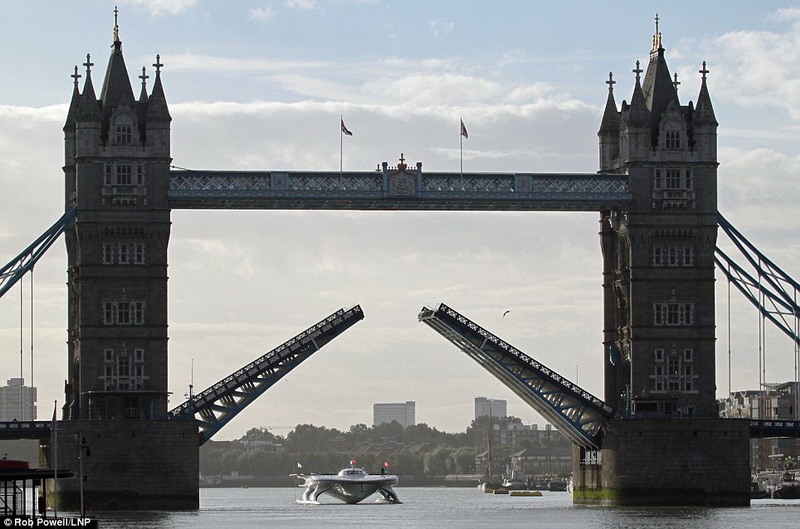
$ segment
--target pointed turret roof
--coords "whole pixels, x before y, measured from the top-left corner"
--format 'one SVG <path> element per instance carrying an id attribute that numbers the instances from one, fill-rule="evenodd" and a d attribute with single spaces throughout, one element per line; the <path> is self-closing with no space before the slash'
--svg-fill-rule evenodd
<path id="1" fill-rule="evenodd" d="M 160 55 L 156 55 L 156 63 L 153 64 L 156 70 L 156 75 L 154 85 L 147 105 L 146 118 L 149 121 L 156 120 L 167 121 L 171 121 L 171 117 L 169 113 L 160 75 L 160 69 L 164 66 L 160 61 Z"/>
<path id="2" fill-rule="evenodd" d="M 128 75 L 121 48 L 122 43 L 118 39 L 118 33 L 115 28 L 115 40 L 109 61 L 100 98 L 102 107 L 103 127 L 103 137 L 107 134 L 110 118 L 115 108 L 121 104 L 131 106 L 135 100 Z"/>
<path id="3" fill-rule="evenodd" d="M 644 124 L 649 122 L 650 117 L 650 113 L 646 103 L 646 99 L 642 88 L 640 76 L 641 72 L 639 60 L 636 61 L 636 67 L 633 71 L 636 75 L 636 82 L 627 117 L 628 122 L 632 124 Z"/>
<path id="4" fill-rule="evenodd" d="M 703 61 L 703 68 L 698 72 L 702 74 L 702 79 L 700 91 L 698 97 L 693 119 L 695 124 L 711 124 L 715 126 L 718 126 L 708 90 L 706 81 L 708 72 L 705 61 Z"/>
<path id="5" fill-rule="evenodd" d="M 642 89 L 645 99 L 645 103 L 651 114 L 651 120 L 654 136 L 658 135 L 658 127 L 662 116 L 671 103 L 675 104 L 679 109 L 680 105 L 675 84 L 671 76 L 664 57 L 664 50 L 661 39 L 661 34 L 658 29 L 658 19 L 656 15 L 656 31 L 653 38 L 653 47 L 650 53 L 650 59 L 643 84 Z"/>
<path id="6" fill-rule="evenodd" d="M 601 134 L 608 132 L 615 132 L 620 130 L 620 115 L 617 109 L 613 93 L 613 86 L 616 82 L 614 81 L 612 72 L 609 72 L 609 80 L 605 82 L 609 85 L 609 91 L 607 100 L 599 132 Z"/>
<path id="7" fill-rule="evenodd" d="M 74 80 L 74 86 L 69 108 L 65 124 L 62 130 L 66 131 L 74 128 L 80 100 L 80 92 L 78 86 L 78 80 L 81 76 L 78 72 L 78 66 L 75 64 L 74 72 L 71 76 Z"/>
<path id="8" fill-rule="evenodd" d="M 90 61 L 90 54 L 87 54 L 87 62 L 82 64 L 86 67 L 86 78 L 83 90 L 79 99 L 76 118 L 77 121 L 84 121 L 101 120 L 101 115 L 100 108 L 93 86 L 91 75 L 91 66 L 95 65 Z"/>

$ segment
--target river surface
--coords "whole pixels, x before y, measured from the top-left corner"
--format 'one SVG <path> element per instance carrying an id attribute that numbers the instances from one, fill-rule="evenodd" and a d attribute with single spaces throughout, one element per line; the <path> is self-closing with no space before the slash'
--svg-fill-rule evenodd
<path id="1" fill-rule="evenodd" d="M 200 510 L 188 512 L 120 512 L 88 513 L 98 518 L 101 529 L 165 528 L 176 529 L 298 528 L 451 528 L 465 529 L 474 528 L 510 529 L 515 528 L 579 528 L 630 529 L 668 528 L 737 529 L 800 527 L 800 500 L 754 500 L 750 507 L 728 508 L 651 508 L 576 506 L 567 492 L 543 492 L 543 497 L 514 497 L 481 493 L 475 488 L 451 488 L 395 487 L 402 504 L 377 504 L 371 502 L 377 495 L 355 505 L 336 503 L 331 498 L 321 505 L 297 504 L 303 489 L 285 488 L 209 488 L 200 490 Z"/>

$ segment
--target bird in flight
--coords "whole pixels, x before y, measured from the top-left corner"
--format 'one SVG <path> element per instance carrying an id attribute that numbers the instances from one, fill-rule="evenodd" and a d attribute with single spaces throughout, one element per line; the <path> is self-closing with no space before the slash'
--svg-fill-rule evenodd
<path id="1" fill-rule="evenodd" d="M 503 319 L 510 311 L 510 310 L 506 310 L 503 314 Z"/>

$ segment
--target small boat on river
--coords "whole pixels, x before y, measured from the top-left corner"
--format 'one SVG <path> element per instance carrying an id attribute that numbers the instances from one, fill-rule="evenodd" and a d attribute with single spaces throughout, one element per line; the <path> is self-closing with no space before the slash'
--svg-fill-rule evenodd
<path id="1" fill-rule="evenodd" d="M 396 475 L 386 474 L 383 469 L 381 474 L 369 474 L 362 469 L 355 466 L 355 459 L 348 468 L 343 469 L 336 474 L 296 474 L 298 478 L 305 482 L 301 484 L 306 487 L 302 497 L 302 503 L 319 503 L 319 497 L 323 494 L 327 494 L 348 504 L 358 503 L 377 492 L 383 497 L 375 501 L 389 503 L 401 503 L 392 486 L 397 484 L 399 480 Z"/>

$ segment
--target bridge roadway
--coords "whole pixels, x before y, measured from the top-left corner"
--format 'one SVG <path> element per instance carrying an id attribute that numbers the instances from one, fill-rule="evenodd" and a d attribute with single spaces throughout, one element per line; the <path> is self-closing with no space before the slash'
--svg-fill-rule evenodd
<path id="1" fill-rule="evenodd" d="M 52 421 L 12 421 L 10 422 L 0 422 L 0 440 L 33 439 L 48 439 L 52 433 Z M 750 420 L 750 438 L 800 438 L 800 420 L 791 421 L 777 420 Z"/>
<path id="2" fill-rule="evenodd" d="M 381 169 L 371 172 L 243 171 L 171 170 L 168 196 L 170 206 L 175 209 L 349 209 L 372 210 L 441 210 L 600 211 L 616 208 L 632 202 L 627 175 L 602 175 L 594 173 L 569 174 L 509 173 L 423 173 L 421 162 L 412 168 L 403 164 L 391 168 L 384 162 Z"/>

